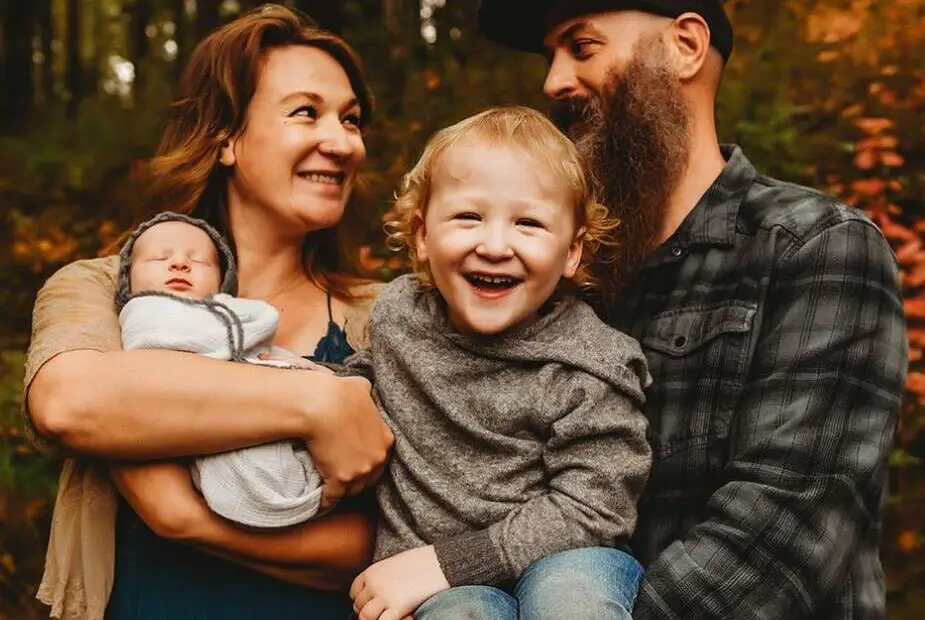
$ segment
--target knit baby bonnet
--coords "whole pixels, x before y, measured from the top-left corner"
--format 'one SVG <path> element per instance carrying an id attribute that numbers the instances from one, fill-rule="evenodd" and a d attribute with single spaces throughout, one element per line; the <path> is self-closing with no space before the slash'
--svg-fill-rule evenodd
<path id="1" fill-rule="evenodd" d="M 237 278 L 235 260 L 232 250 L 222 235 L 213 227 L 204 220 L 169 211 L 161 213 L 139 225 L 131 234 L 124 244 L 119 254 L 120 260 L 115 295 L 116 309 L 119 313 L 132 296 L 130 275 L 133 246 L 138 238 L 148 229 L 160 223 L 171 221 L 181 221 L 197 226 L 206 232 L 215 244 L 219 251 L 223 277 L 220 292 L 236 296 L 237 290 Z"/>

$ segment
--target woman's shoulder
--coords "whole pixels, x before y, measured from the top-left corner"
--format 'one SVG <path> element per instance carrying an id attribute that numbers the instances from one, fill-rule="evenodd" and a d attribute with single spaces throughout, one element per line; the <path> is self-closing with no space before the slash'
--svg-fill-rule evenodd
<path id="1" fill-rule="evenodd" d="M 62 285 L 77 284 L 83 281 L 91 281 L 98 284 L 114 287 L 117 279 L 119 266 L 119 258 L 117 254 L 111 256 L 73 261 L 57 270 L 46 283 L 45 287 L 53 287 Z"/>

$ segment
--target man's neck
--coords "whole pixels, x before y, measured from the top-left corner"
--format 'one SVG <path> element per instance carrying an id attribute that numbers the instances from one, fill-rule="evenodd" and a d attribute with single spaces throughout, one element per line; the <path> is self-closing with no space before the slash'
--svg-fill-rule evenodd
<path id="1" fill-rule="evenodd" d="M 725 161 L 720 150 L 715 131 L 712 124 L 699 130 L 695 127 L 692 136 L 689 161 L 670 198 L 662 230 L 659 236 L 659 244 L 663 243 L 671 237 L 691 211 L 695 208 L 702 197 L 719 176 L 725 165 Z"/>

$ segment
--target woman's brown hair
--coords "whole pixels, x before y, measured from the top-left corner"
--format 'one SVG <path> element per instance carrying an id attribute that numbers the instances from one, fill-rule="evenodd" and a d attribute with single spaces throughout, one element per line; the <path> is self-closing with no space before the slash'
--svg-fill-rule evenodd
<path id="1" fill-rule="evenodd" d="M 360 127 L 366 127 L 371 120 L 373 101 L 358 55 L 343 39 L 320 28 L 304 14 L 280 5 L 268 4 L 252 10 L 210 34 L 196 46 L 180 79 L 178 96 L 172 106 L 172 113 L 156 154 L 149 166 L 148 208 L 152 211 L 170 210 L 203 219 L 230 239 L 225 191 L 228 171 L 218 162 L 222 144 L 243 132 L 247 108 L 255 92 L 263 61 L 271 49 L 297 45 L 310 46 L 326 52 L 337 61 L 346 73 L 361 110 Z M 358 231 L 350 217 L 348 212 L 337 227 L 310 233 L 303 243 L 304 264 L 308 276 L 322 288 L 343 299 L 352 299 L 351 285 L 355 283 L 355 253 Z"/>

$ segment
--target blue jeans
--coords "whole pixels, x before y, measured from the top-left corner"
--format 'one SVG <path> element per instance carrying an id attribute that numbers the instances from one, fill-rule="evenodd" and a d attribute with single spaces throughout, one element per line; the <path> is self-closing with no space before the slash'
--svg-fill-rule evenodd
<path id="1" fill-rule="evenodd" d="M 490 586 L 469 586 L 455 587 L 437 594 L 420 605 L 413 615 L 415 620 L 551 620 L 555 619 L 584 620 L 630 619 L 643 571 L 641 565 L 629 554 L 618 549 L 594 547 L 571 550 L 549 556 L 531 564 L 510 592 Z"/>

